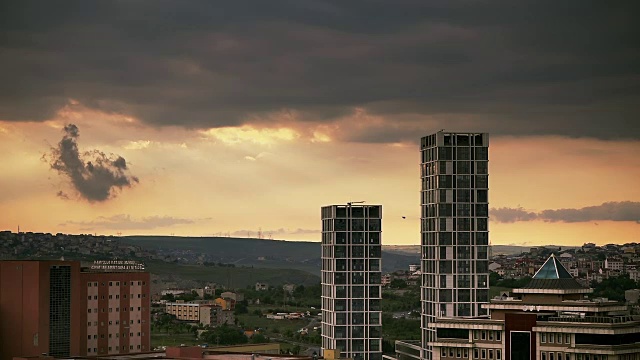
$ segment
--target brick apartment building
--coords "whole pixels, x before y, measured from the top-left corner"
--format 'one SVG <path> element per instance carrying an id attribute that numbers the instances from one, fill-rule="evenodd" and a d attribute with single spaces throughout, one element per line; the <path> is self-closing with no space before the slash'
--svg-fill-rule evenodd
<path id="1" fill-rule="evenodd" d="M 78 261 L 0 261 L 0 360 L 9 360 L 16 356 L 38 356 L 42 354 L 59 357 L 136 353 L 150 350 L 150 306 L 149 273 L 141 271 L 130 271 L 128 266 L 114 265 L 83 269 Z"/>

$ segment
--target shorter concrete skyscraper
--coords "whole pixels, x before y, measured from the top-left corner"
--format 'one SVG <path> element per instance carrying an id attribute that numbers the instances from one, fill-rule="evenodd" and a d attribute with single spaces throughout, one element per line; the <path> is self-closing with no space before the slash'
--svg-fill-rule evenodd
<path id="1" fill-rule="evenodd" d="M 368 205 L 349 203 L 345 205 L 334 205 L 321 207 L 322 225 L 322 351 L 338 349 L 347 358 L 376 360 L 382 358 L 381 305 L 381 225 L 382 207 L 378 205 Z"/>

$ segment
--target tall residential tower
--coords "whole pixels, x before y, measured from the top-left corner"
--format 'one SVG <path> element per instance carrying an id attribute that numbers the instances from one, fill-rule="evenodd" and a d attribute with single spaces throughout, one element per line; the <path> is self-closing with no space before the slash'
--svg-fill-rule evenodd
<path id="1" fill-rule="evenodd" d="M 322 225 L 322 348 L 323 354 L 328 350 L 339 350 L 346 358 L 375 360 L 382 359 L 381 306 L 381 205 L 346 204 L 321 207 Z"/>
<path id="2" fill-rule="evenodd" d="M 430 341 L 435 340 L 435 328 L 428 326 L 438 317 L 471 316 L 486 315 L 486 310 L 481 308 L 481 304 L 488 302 L 488 247 L 489 243 L 488 226 L 488 133 L 450 133 L 441 131 L 421 139 L 421 251 L 422 287 L 421 291 L 422 313 L 421 319 L 423 359 L 432 359 Z"/>

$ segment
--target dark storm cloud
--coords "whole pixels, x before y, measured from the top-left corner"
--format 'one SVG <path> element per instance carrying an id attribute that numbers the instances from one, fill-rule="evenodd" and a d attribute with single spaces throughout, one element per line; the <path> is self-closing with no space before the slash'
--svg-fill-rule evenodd
<path id="1" fill-rule="evenodd" d="M 541 220 L 547 222 L 564 222 L 568 223 L 598 221 L 627 221 L 640 223 L 640 202 L 623 201 L 625 202 L 607 202 L 600 205 L 585 207 L 577 209 L 568 208 L 566 209 L 550 209 L 537 212 L 529 212 L 520 207 L 518 208 L 492 208 L 490 213 L 491 220 L 503 223 L 512 223 L 518 221 L 524 221 Z"/>
<path id="2" fill-rule="evenodd" d="M 415 129 L 481 130 L 501 134 L 553 134 L 607 138 L 640 138 L 640 127 L 635 126 L 640 108 L 640 51 L 637 45 L 640 32 L 634 18 L 640 9 L 638 1 L 526 1 L 381 1 L 256 0 L 227 2 L 211 1 L 73 1 L 62 2 L 4 1 L 0 13 L 1 49 L 0 120 L 39 120 L 49 117 L 71 97 L 92 108 L 137 116 L 149 124 L 205 128 L 240 124 L 283 109 L 292 109 L 306 115 L 299 121 L 324 122 L 351 113 L 356 106 L 389 119 L 405 114 L 412 115 L 414 124 L 393 132 L 375 131 L 342 135 L 344 139 L 356 141 L 395 141 L 415 138 Z"/>
<path id="3" fill-rule="evenodd" d="M 123 157 L 115 155 L 108 155 L 98 150 L 89 151 L 81 154 L 78 148 L 77 140 L 79 136 L 79 128 L 72 123 L 64 127 L 64 135 L 62 140 L 43 157 L 49 161 L 51 168 L 66 176 L 81 197 L 91 202 L 107 200 L 114 196 L 115 191 L 127 187 L 139 181 L 137 177 L 129 175 L 126 161 Z M 64 199 L 70 198 L 64 192 L 60 191 L 56 195 Z"/>

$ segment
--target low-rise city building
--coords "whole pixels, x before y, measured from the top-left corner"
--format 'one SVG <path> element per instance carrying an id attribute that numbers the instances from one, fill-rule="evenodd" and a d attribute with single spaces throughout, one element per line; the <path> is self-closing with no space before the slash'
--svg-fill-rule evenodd
<path id="1" fill-rule="evenodd" d="M 631 315 L 628 304 L 601 298 L 587 298 L 594 291 L 577 282 L 553 254 L 535 274 L 529 284 L 522 288 L 512 290 L 511 296 L 504 294 L 482 306 L 490 311 L 487 317 L 440 317 L 427 325 L 435 330 L 437 337 L 428 343 L 434 350 L 432 360 L 451 360 L 455 359 L 484 360 L 632 360 L 640 359 L 640 316 Z M 400 360 L 421 358 L 416 343 L 398 341 L 396 345 L 396 359 Z"/>

